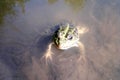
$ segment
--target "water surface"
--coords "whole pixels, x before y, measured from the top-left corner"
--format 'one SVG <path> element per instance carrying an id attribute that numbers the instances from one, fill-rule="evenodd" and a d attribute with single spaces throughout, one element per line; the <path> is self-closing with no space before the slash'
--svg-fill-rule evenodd
<path id="1" fill-rule="evenodd" d="M 1 0 L 0 3 L 0 80 L 119 80 L 120 78 L 120 48 L 119 50 L 120 44 L 120 9 L 119 11 L 120 5 L 120 0 L 9 0 Z M 45 60 L 41 58 L 44 54 L 51 40 L 52 35 L 55 30 L 55 25 L 62 24 L 60 23 L 70 22 L 77 25 L 83 25 L 89 28 L 89 32 L 81 36 L 81 41 L 85 47 L 86 62 L 82 61 L 77 61 L 80 52 L 78 48 L 72 48 L 66 51 L 61 51 L 52 46 L 52 51 L 54 52 L 53 61 L 46 65 Z"/>

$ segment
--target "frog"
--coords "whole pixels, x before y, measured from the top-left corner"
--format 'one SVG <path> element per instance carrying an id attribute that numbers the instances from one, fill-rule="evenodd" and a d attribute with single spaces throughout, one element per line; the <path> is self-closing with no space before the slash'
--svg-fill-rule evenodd
<path id="1" fill-rule="evenodd" d="M 69 49 L 69 48 L 77 46 L 77 44 L 79 40 L 79 38 L 78 29 L 73 27 L 68 24 L 66 25 L 59 26 L 61 27 L 54 33 L 53 40 L 54 43 L 58 49 L 65 50 Z"/>
<path id="2" fill-rule="evenodd" d="M 86 54 L 85 53 L 85 49 L 83 44 L 80 40 L 80 36 L 85 33 L 89 31 L 90 30 L 86 27 L 77 26 L 71 25 L 68 23 L 64 25 L 60 25 L 58 29 L 54 32 L 53 36 L 52 41 L 48 46 L 48 50 L 47 48 L 45 55 L 42 57 L 45 57 L 46 60 L 52 60 L 52 55 L 55 54 L 51 52 L 51 48 L 53 44 L 55 45 L 57 49 L 62 50 L 67 50 L 73 47 L 78 47 L 80 51 L 81 55 L 79 61 L 81 59 L 82 55 Z"/>

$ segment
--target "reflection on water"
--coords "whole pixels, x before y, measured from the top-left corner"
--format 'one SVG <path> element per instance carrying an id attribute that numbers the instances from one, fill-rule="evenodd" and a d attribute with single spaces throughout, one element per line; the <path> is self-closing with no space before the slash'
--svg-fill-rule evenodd
<path id="1" fill-rule="evenodd" d="M 85 0 L 64 0 L 66 4 L 70 5 L 73 9 L 74 10 L 78 10 L 83 7 L 83 6 L 85 2 Z"/>
<path id="2" fill-rule="evenodd" d="M 48 0 L 48 3 L 53 4 L 59 0 Z"/>
<path id="3" fill-rule="evenodd" d="M 22 9 L 23 14 L 24 13 L 25 3 L 30 0 L 1 0 L 0 3 L 0 24 L 4 22 L 4 17 L 7 15 L 14 15 L 12 16 L 16 15 L 17 11 L 15 8 L 15 7 L 20 6 Z"/>
<path id="4" fill-rule="evenodd" d="M 85 3 L 86 0 L 64 0 L 65 4 L 69 5 L 73 10 L 77 11 L 81 9 Z M 49 0 L 47 1 L 51 4 L 53 4 L 59 0 Z"/>

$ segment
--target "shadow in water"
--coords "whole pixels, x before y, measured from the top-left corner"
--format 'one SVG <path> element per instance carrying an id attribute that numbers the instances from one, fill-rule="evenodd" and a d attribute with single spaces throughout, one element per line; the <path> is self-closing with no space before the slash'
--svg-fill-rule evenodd
<path id="1" fill-rule="evenodd" d="M 46 32 L 42 34 L 42 33 L 36 37 L 31 48 L 30 47 L 31 51 L 31 55 L 35 56 L 36 57 L 41 58 L 43 56 L 47 49 L 49 44 L 52 42 L 53 35 L 55 31 L 59 28 L 59 25 L 54 26 L 52 29 L 47 30 L 49 29 L 46 30 L 48 31 L 44 31 Z"/>

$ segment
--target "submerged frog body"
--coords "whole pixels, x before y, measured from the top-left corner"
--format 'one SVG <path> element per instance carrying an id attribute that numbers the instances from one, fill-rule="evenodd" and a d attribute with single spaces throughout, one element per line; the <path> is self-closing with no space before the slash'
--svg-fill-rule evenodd
<path id="1" fill-rule="evenodd" d="M 68 24 L 66 25 L 61 25 L 58 30 L 54 33 L 53 38 L 53 42 L 48 45 L 48 47 L 47 51 L 44 56 L 47 60 L 48 59 L 52 60 L 52 55 L 53 53 L 51 51 L 52 44 L 55 44 L 57 48 L 62 50 L 66 50 L 73 47 L 79 47 L 80 50 L 83 55 L 85 52 L 84 53 L 85 49 L 84 51 L 84 46 L 80 41 L 80 35 L 88 31 L 89 30 L 85 27 L 75 26 L 71 26 Z"/>

